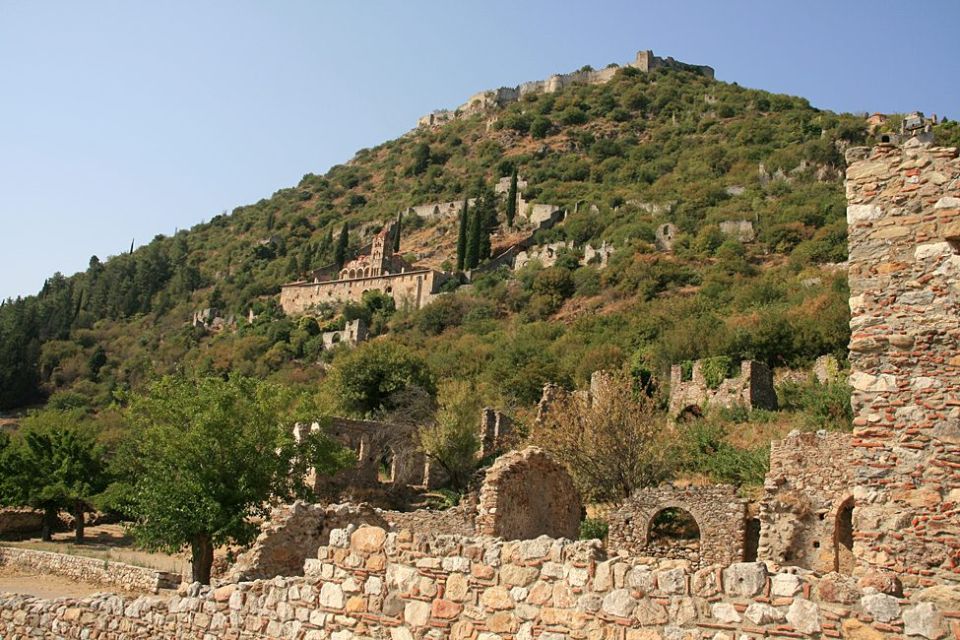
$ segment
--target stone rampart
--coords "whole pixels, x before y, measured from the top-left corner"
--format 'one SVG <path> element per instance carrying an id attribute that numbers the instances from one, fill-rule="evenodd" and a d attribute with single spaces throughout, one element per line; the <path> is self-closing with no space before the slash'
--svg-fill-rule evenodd
<path id="1" fill-rule="evenodd" d="M 625 551 L 633 555 L 671 556 L 688 559 L 688 553 L 676 553 L 674 549 L 652 549 L 651 528 L 656 516 L 667 509 L 679 509 L 691 515 L 699 530 L 699 546 L 692 563 L 696 565 L 727 564 L 744 560 L 746 502 L 738 497 L 735 486 L 716 485 L 679 487 L 665 484 L 657 487 L 638 490 L 620 507 L 609 514 L 608 547 L 612 550 Z"/>
<path id="2" fill-rule="evenodd" d="M 853 552 L 858 563 L 910 574 L 904 578 L 922 584 L 932 582 L 960 582 L 960 449 L 960 254 L 960 161 L 957 148 L 930 147 L 913 138 L 900 148 L 888 144 L 848 150 L 846 178 L 851 326 L 850 356 L 854 435 L 852 442 L 862 458 L 854 479 Z"/>
<path id="3" fill-rule="evenodd" d="M 9 547 L 0 547 L 0 567 L 5 566 L 27 572 L 62 576 L 86 583 L 95 584 L 126 591 L 156 593 L 162 588 L 176 588 L 181 580 L 179 575 L 152 569 L 101 559 L 35 550 Z"/>
<path id="4" fill-rule="evenodd" d="M 79 600 L 47 601 L 24 596 L 0 595 L 0 635 L 7 637 L 94 638 L 101 640 L 179 638 L 284 638 L 292 640 L 413 639 L 497 640 L 560 639 L 685 640 L 748 638 L 893 640 L 906 637 L 945 640 L 960 631 L 960 590 L 941 586 L 898 597 L 859 587 L 851 579 L 835 574 L 821 576 L 786 571 L 770 575 L 763 563 L 742 563 L 686 571 L 674 561 L 652 562 L 605 556 L 595 541 L 575 542 L 542 538 L 515 542 L 406 532 L 388 533 L 377 527 L 362 527 L 348 535 L 343 529 L 332 532 L 331 542 L 305 563 L 305 576 L 228 584 L 211 590 L 194 585 L 184 596 L 127 598 L 105 595 Z"/>

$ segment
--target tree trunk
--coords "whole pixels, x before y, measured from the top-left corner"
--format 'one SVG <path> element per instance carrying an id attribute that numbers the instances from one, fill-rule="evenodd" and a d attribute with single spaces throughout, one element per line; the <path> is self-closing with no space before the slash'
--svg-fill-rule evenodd
<path id="1" fill-rule="evenodd" d="M 192 582 L 199 582 L 206 585 L 210 584 L 214 548 L 210 537 L 205 535 L 201 535 L 195 537 L 191 543 L 192 563 Z"/>
<path id="2" fill-rule="evenodd" d="M 75 525 L 75 540 L 77 544 L 84 544 L 85 526 L 84 518 L 85 512 L 85 505 L 79 501 L 75 505 L 74 511 Z"/>
<path id="3" fill-rule="evenodd" d="M 42 522 L 41 539 L 47 542 L 52 541 L 52 532 L 56 522 L 58 513 L 58 510 L 54 508 L 45 508 L 43 515 Z"/>

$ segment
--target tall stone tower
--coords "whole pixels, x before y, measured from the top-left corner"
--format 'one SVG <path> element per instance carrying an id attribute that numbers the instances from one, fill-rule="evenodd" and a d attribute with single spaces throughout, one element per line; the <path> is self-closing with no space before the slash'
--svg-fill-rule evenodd
<path id="1" fill-rule="evenodd" d="M 855 478 L 853 523 L 854 554 L 859 565 L 891 569 L 904 574 L 904 582 L 917 585 L 960 581 L 960 254 L 960 162 L 956 148 L 935 148 L 914 139 L 899 147 L 888 144 L 848 150 L 846 179 L 851 320 L 850 360 L 854 430 L 853 442 L 861 459 Z"/>

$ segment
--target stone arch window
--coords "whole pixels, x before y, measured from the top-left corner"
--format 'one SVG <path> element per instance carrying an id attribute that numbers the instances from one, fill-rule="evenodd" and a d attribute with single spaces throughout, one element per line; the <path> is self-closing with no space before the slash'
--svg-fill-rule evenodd
<path id="1" fill-rule="evenodd" d="M 647 533 L 647 552 L 658 557 L 685 559 L 694 563 L 698 562 L 700 557 L 701 535 L 700 527 L 692 513 L 679 507 L 667 507 L 658 511 L 650 520 L 649 529 Z"/>
<path id="2" fill-rule="evenodd" d="M 834 571 L 848 575 L 852 573 L 855 562 L 853 554 L 853 519 L 854 501 L 852 496 L 848 496 L 839 503 L 833 518 L 834 522 L 833 540 L 834 552 Z"/>

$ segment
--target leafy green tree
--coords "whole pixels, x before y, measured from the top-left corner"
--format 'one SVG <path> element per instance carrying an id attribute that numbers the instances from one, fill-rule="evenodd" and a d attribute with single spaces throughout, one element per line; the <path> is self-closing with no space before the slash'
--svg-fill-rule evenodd
<path id="1" fill-rule="evenodd" d="M 481 240 L 483 229 L 483 211 L 478 202 L 470 218 L 470 224 L 464 260 L 464 268 L 469 270 L 474 268 L 478 265 L 480 260 Z"/>
<path id="2" fill-rule="evenodd" d="M 93 509 L 92 500 L 108 486 L 104 448 L 98 443 L 95 435 L 82 410 L 57 411 L 46 410 L 30 414 L 23 422 L 22 429 L 0 455 L 3 459 L 0 468 L 4 475 L 2 500 L 8 504 L 31 507 L 43 511 L 42 539 L 49 541 L 60 510 L 70 511 L 75 519 L 76 542 L 84 542 L 84 514 Z"/>
<path id="3" fill-rule="evenodd" d="M 319 473 L 331 473 L 342 467 L 350 457 L 320 430 L 296 442 L 292 431 L 295 420 L 309 414 L 310 405 L 301 403 L 289 388 L 244 377 L 190 379 L 180 376 L 168 376 L 151 383 L 143 394 L 131 397 L 128 415 L 132 430 L 123 454 L 126 476 L 132 486 L 133 535 L 146 548 L 176 552 L 188 546 L 191 551 L 193 581 L 209 584 L 214 548 L 223 544 L 244 544 L 257 532 L 250 518 L 266 516 L 271 503 L 309 495 L 305 480 L 311 467 Z"/>
<path id="4" fill-rule="evenodd" d="M 357 415 L 369 415 L 392 409 L 395 402 L 395 395 L 412 386 L 420 387 L 432 394 L 435 390 L 434 382 L 425 362 L 407 348 L 394 342 L 366 342 L 346 354 L 334 363 L 333 380 L 343 409 Z"/>
<path id="5" fill-rule="evenodd" d="M 428 143 L 420 143 L 414 148 L 412 164 L 409 171 L 414 175 L 419 175 L 425 173 L 430 164 L 431 149 Z"/>
<path id="6" fill-rule="evenodd" d="M 508 226 L 512 226 L 517 212 L 518 182 L 518 173 L 515 167 L 512 173 L 510 185 L 508 193 L 505 213 Z"/>
<path id="7" fill-rule="evenodd" d="M 97 380 L 100 371 L 107 362 L 106 352 L 102 345 L 98 345 L 88 360 L 88 366 L 91 380 Z"/>
<path id="8" fill-rule="evenodd" d="M 342 227 L 335 250 L 335 255 L 334 259 L 337 269 L 342 269 L 346 261 L 346 256 L 349 243 L 349 228 L 348 223 L 345 222 Z"/>
<path id="9" fill-rule="evenodd" d="M 397 254 L 400 250 L 401 229 L 402 223 L 402 217 L 401 213 L 397 213 L 397 218 L 395 224 L 393 236 L 393 251 Z"/>
<path id="10" fill-rule="evenodd" d="M 418 430 L 419 443 L 424 453 L 439 464 L 446 471 L 453 489 L 461 490 L 465 487 L 472 473 L 480 463 L 477 457 L 480 445 L 477 427 L 480 410 L 480 399 L 473 385 L 462 381 L 450 381 L 440 385 L 438 392 L 438 407 L 435 419 Z"/>
<path id="11" fill-rule="evenodd" d="M 460 212 L 458 230 L 457 250 L 456 261 L 456 267 L 457 271 L 461 271 L 465 269 L 468 240 L 468 200 L 465 198 Z"/>

